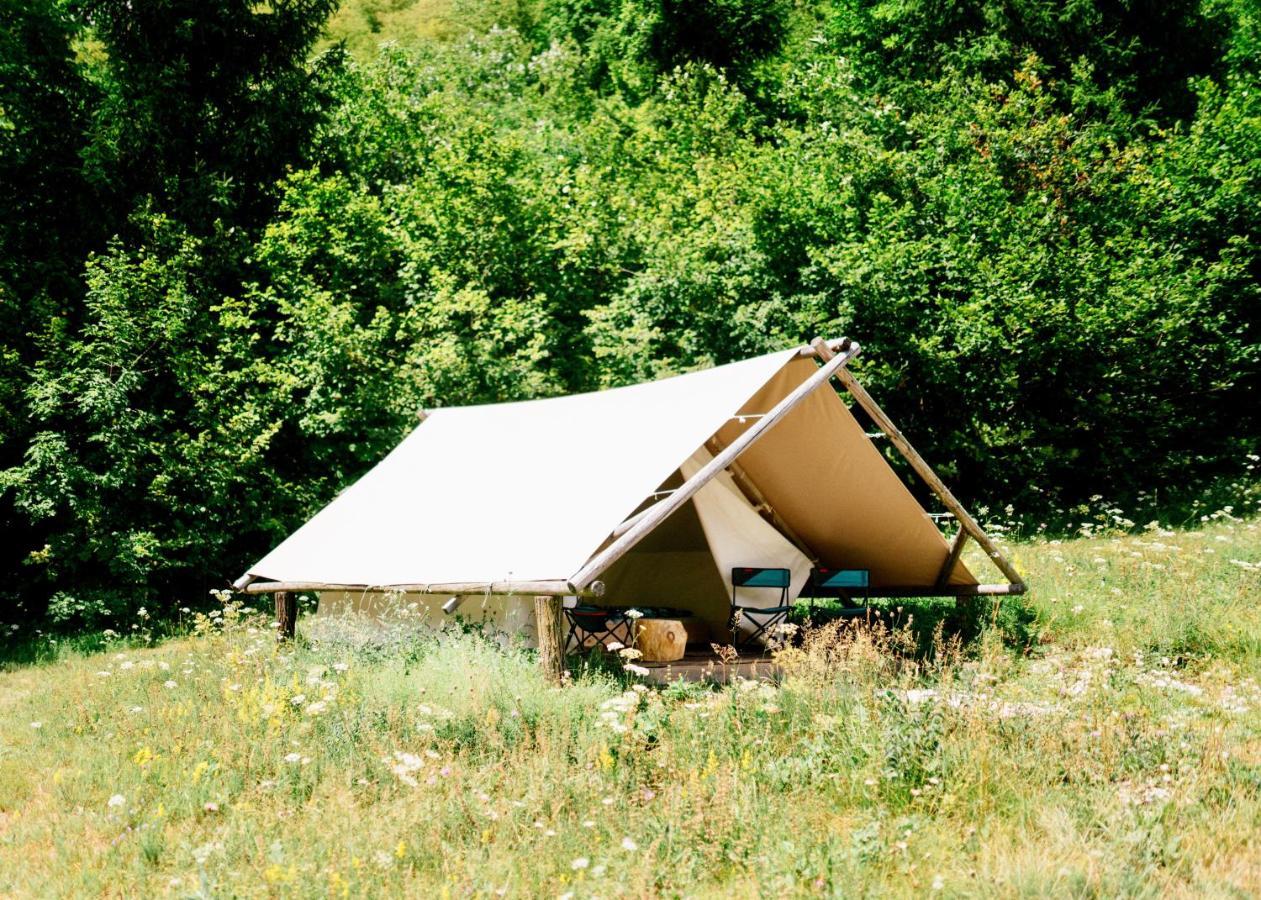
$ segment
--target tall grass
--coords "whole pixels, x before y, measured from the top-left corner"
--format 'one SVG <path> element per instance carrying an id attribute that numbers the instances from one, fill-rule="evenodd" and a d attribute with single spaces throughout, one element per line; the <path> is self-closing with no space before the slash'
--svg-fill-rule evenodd
<path id="1" fill-rule="evenodd" d="M 1197 529 L 1014 544 L 1014 553 L 1036 589 L 1029 597 L 973 609 L 984 630 L 967 644 L 953 639 L 944 613 L 926 641 L 914 631 L 934 607 L 890 609 L 891 626 L 827 625 L 781 655 L 781 682 L 650 689 L 614 674 L 583 670 L 563 689 L 544 684 L 530 652 L 470 635 L 394 639 L 388 649 L 329 633 L 277 650 L 269 623 L 229 603 L 221 615 L 199 617 L 188 635 L 156 643 L 117 639 L 105 650 L 0 673 L 0 894 L 20 896 L 668 896 L 865 895 L 1247 895 L 1261 892 L 1261 687 L 1258 683 L 1261 527 L 1224 515 Z"/>

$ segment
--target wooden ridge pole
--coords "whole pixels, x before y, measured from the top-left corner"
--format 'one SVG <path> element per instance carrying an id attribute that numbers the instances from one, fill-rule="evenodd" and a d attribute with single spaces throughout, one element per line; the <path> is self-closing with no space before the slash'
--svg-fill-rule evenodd
<path id="1" fill-rule="evenodd" d="M 624 555 L 666 518 L 680 507 L 706 484 L 724 470 L 765 433 L 782 419 L 807 396 L 830 380 L 850 360 L 861 351 L 856 342 L 844 341 L 839 354 L 835 354 L 828 348 L 829 358 L 809 377 L 699 470 L 680 487 L 652 508 L 631 527 L 588 561 L 568 582 L 577 590 L 584 589 L 609 567 Z"/>
<path id="2" fill-rule="evenodd" d="M 912 467 L 960 523 L 960 527 L 977 542 L 1012 585 L 1012 593 L 1022 593 L 1027 589 L 1023 579 L 980 526 L 955 497 L 887 415 L 847 369 L 840 368 L 835 371 L 839 381 L 881 429 Z M 820 360 L 834 357 L 833 349 L 819 337 L 810 343 Z M 962 552 L 961 544 L 957 549 Z"/>

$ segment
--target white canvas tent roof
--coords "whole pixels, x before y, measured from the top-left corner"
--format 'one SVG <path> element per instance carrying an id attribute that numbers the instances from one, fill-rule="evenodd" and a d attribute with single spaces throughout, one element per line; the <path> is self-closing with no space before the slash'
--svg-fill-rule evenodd
<path id="1" fill-rule="evenodd" d="M 844 341 L 846 356 L 835 358 L 830 346 L 816 342 L 817 354 L 799 348 L 635 386 L 532 401 L 435 410 L 388 456 L 248 570 L 237 585 L 252 592 L 310 589 L 391 589 L 435 593 L 577 593 L 590 590 L 626 553 L 693 497 L 699 510 L 723 508 L 712 497 L 736 469 L 754 497 L 742 497 L 771 520 L 781 544 L 825 567 L 869 569 L 873 593 L 973 593 L 1007 585 L 981 586 L 957 557 L 963 539 L 950 546 L 827 382 L 858 349 Z M 715 548 L 749 544 L 750 528 L 728 527 L 722 540 L 711 523 L 706 532 L 717 562 L 741 558 Z M 1007 572 L 1007 567 L 976 526 L 975 536 Z M 671 494 L 658 492 L 672 477 L 683 481 Z M 734 565 L 769 565 L 761 559 L 742 559 Z"/>

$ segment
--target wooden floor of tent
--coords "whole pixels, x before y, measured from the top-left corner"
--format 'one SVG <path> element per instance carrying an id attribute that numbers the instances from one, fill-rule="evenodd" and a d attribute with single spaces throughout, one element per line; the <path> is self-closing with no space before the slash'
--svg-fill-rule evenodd
<path id="1" fill-rule="evenodd" d="M 672 662 L 646 662 L 638 659 L 638 664 L 648 669 L 650 673 L 643 679 L 649 683 L 666 684 L 681 680 L 694 682 L 707 681 L 726 683 L 738 678 L 753 679 L 776 679 L 781 674 L 778 666 L 768 654 L 743 654 L 729 663 L 725 663 L 709 649 L 686 652 L 682 659 Z"/>

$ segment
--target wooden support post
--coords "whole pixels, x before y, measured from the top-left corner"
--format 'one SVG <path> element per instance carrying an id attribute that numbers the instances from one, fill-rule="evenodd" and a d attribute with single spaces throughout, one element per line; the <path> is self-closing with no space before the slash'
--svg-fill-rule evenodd
<path id="1" fill-rule="evenodd" d="M 535 596 L 535 609 L 538 647 L 541 665 L 548 680 L 555 684 L 562 683 L 564 671 L 564 635 L 562 623 L 561 597 L 549 595 Z"/>
<path id="2" fill-rule="evenodd" d="M 936 583 L 937 588 L 943 588 L 948 585 L 951 576 L 960 558 L 968 537 L 968 532 L 960 526 L 952 543 L 949 555 L 940 570 Z"/>
<path id="3" fill-rule="evenodd" d="M 981 547 L 1014 588 L 1013 593 L 1021 593 L 1027 588 L 1022 578 L 976 521 L 965 509 L 887 415 L 846 368 L 835 369 L 835 375 L 849 393 L 886 435 L 915 471 L 934 492 L 948 510 L 954 514 L 960 525 Z M 830 346 L 819 337 L 810 343 L 820 360 L 827 360 L 836 355 Z"/>
<path id="4" fill-rule="evenodd" d="M 288 641 L 294 639 L 296 632 L 297 604 L 296 593 L 279 591 L 274 594 L 275 604 L 275 613 L 277 624 L 277 641 Z"/>

